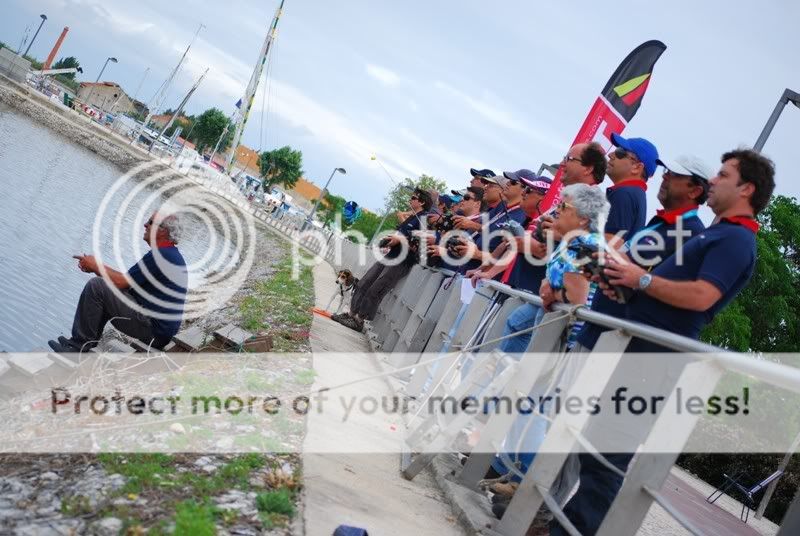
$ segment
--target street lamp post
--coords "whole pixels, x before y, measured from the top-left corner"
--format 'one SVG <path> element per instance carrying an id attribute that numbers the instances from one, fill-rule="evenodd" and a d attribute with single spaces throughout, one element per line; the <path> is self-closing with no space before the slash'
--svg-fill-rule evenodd
<path id="1" fill-rule="evenodd" d="M 40 24 L 36 31 L 27 48 L 24 54 L 22 55 L 24 56 L 28 55 L 29 52 L 36 38 L 44 23 L 47 19 L 47 17 L 44 13 L 40 15 L 41 20 Z"/>
<path id="2" fill-rule="evenodd" d="M 100 72 L 95 82 L 96 83 L 98 83 L 109 61 L 116 63 L 118 62 L 117 58 L 113 57 L 109 57 L 105 62 L 103 67 Z"/>
<path id="3" fill-rule="evenodd" d="M 334 175 L 337 171 L 343 174 L 346 174 L 346 170 L 343 168 L 335 168 L 332 172 L 330 176 L 315 203 L 303 226 L 302 231 L 306 230 L 310 226 L 316 211 Z"/>
<path id="4" fill-rule="evenodd" d="M 787 88 L 783 93 L 760 135 L 753 148 L 755 151 L 760 152 L 763 148 L 786 104 L 791 102 L 800 109 L 800 94 Z"/>
<path id="5" fill-rule="evenodd" d="M 117 58 L 113 57 L 109 57 L 105 62 L 95 82 L 95 85 L 99 83 L 100 78 L 101 78 L 104 71 L 110 60 L 113 64 L 118 62 Z M 91 106 L 91 102 L 90 102 L 92 95 L 93 97 L 94 85 L 90 90 L 88 95 L 84 102 L 87 105 Z"/>

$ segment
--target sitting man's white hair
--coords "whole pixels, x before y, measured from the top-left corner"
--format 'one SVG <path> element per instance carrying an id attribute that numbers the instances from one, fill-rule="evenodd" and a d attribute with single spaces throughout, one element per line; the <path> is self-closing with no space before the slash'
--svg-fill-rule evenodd
<path id="1" fill-rule="evenodd" d="M 171 241 L 177 244 L 183 236 L 183 227 L 182 220 L 179 215 L 181 208 L 174 203 L 168 202 L 156 210 L 156 220 L 161 228 L 167 232 Z"/>
<path id="2" fill-rule="evenodd" d="M 567 186 L 561 190 L 561 199 L 569 197 L 569 202 L 574 206 L 579 216 L 589 220 L 589 230 L 593 232 L 600 232 L 604 226 L 610 209 L 610 205 L 607 200 L 605 194 L 599 187 L 586 185 L 581 183 Z"/>

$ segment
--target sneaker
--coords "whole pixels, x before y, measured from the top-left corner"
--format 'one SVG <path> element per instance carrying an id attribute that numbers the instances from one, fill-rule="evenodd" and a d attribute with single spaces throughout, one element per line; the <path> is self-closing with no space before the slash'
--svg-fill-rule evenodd
<path id="1" fill-rule="evenodd" d="M 93 345 L 86 344 L 86 345 L 73 341 L 71 338 L 67 338 L 63 336 L 59 336 L 58 341 L 63 347 L 72 348 L 75 353 L 80 353 L 83 351 L 87 351 L 93 347 Z"/>
<path id="2" fill-rule="evenodd" d="M 53 340 L 49 340 L 48 344 L 55 353 L 62 354 L 76 353 L 79 351 L 71 346 L 63 345 L 59 341 Z"/>
<path id="3" fill-rule="evenodd" d="M 347 327 L 356 331 L 361 332 L 363 328 L 363 322 L 351 317 L 340 319 L 339 323 Z"/>

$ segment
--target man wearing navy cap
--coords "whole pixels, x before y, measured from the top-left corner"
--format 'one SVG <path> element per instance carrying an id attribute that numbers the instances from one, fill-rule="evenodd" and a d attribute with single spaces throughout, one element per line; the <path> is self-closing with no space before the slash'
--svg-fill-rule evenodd
<path id="1" fill-rule="evenodd" d="M 643 138 L 624 138 L 614 133 L 611 139 L 616 148 L 610 155 L 606 173 L 614 184 L 606 190 L 606 195 L 611 207 L 604 231 L 608 247 L 618 250 L 622 248 L 624 243 L 644 227 L 647 207 L 646 197 L 647 179 L 654 174 L 657 166 L 658 154 L 656 147 L 649 141 Z M 587 322 L 579 333 L 573 351 L 586 352 L 593 349 L 600 335 L 609 329 Z M 593 297 L 591 310 L 621 318 L 625 316 L 625 306 L 612 300 L 600 292 Z"/>
<path id="2" fill-rule="evenodd" d="M 650 272 L 634 263 L 609 258 L 605 271 L 612 285 L 625 286 L 638 291 L 627 307 L 628 319 L 694 339 L 698 338 L 701 330 L 729 303 L 738 295 L 751 279 L 757 258 L 756 235 L 759 225 L 754 217 L 767 206 L 774 189 L 774 164 L 767 158 L 751 150 L 741 149 L 725 153 L 722 157 L 722 166 L 716 176 L 709 181 L 708 204 L 716 216 L 714 224 L 686 242 L 679 253 L 669 257 Z M 564 508 L 565 514 L 582 534 L 595 534 L 622 484 L 622 477 L 615 471 L 599 463 L 590 455 L 581 455 L 580 488 Z M 652 391 L 669 392 L 675 385 L 674 371 L 667 375 L 658 370 L 646 370 L 647 378 L 655 383 Z M 661 352 L 669 350 L 634 337 L 625 352 Z M 622 471 L 626 471 L 633 453 L 605 454 L 606 459 Z M 665 163 L 669 172 L 695 174 L 696 168 L 685 162 Z M 557 524 L 550 533 L 559 535 L 567 533 Z M 613 294 L 606 288 L 607 295 Z"/>
<path id="3" fill-rule="evenodd" d="M 483 169 L 479 170 L 474 168 L 470 168 L 470 173 L 472 177 L 471 179 L 470 186 L 483 188 L 486 183 L 483 181 L 486 179 L 493 179 L 496 175 L 492 170 L 488 169 Z"/>

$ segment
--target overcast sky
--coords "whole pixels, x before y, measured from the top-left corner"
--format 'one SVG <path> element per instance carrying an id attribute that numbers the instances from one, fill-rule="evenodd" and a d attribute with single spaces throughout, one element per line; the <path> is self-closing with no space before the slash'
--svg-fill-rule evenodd
<path id="1" fill-rule="evenodd" d="M 260 90 L 243 139 L 248 146 L 261 150 L 287 145 L 303 150 L 306 177 L 322 186 L 334 167 L 346 167 L 347 176 L 336 175 L 331 191 L 373 209 L 379 208 L 392 182 L 370 157 L 374 152 L 395 179 L 427 173 L 446 180 L 453 188 L 466 185 L 469 167 L 489 167 L 498 172 L 560 161 L 600 90 L 621 60 L 641 42 L 660 39 L 669 47 L 656 65 L 647 95 L 624 135 L 649 137 L 665 157 L 694 152 L 716 168 L 722 151 L 754 143 L 785 87 L 800 91 L 799 2 L 669 1 L 657 6 L 635 1 L 601 2 L 457 1 L 286 0 L 266 96 Z M 30 53 L 44 59 L 64 25 L 72 28 L 58 56 L 76 55 L 85 71 L 84 78 L 93 82 L 107 56 L 117 56 L 119 64 L 110 64 L 102 78 L 119 83 L 132 95 L 148 66 L 151 70 L 137 98 L 147 102 L 175 64 L 201 22 L 204 26 L 166 103 L 173 108 L 206 66 L 210 73 L 188 105 L 190 114 L 215 106 L 229 114 L 242 95 L 279 0 L 182 1 L 142 0 L 3 0 L 0 39 L 16 48 L 27 25 L 35 29 L 41 12 L 49 17 Z M 800 110 L 790 105 L 785 111 L 764 150 L 777 164 L 778 193 L 800 197 L 800 187 L 793 160 L 800 151 Z M 655 197 L 660 174 L 649 192 L 651 214 L 658 206 Z"/>

